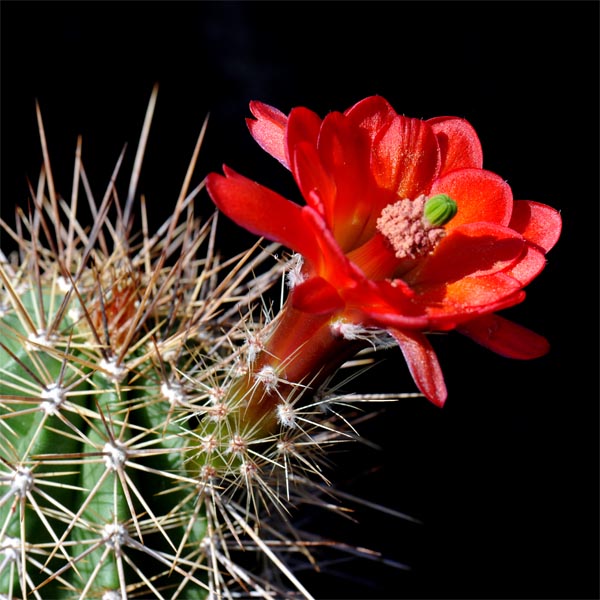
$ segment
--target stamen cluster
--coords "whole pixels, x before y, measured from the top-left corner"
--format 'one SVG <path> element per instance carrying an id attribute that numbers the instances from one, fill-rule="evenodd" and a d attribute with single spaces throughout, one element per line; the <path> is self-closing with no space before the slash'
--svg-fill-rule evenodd
<path id="1" fill-rule="evenodd" d="M 421 195 L 414 200 L 404 199 L 386 206 L 382 211 L 376 223 L 377 230 L 382 234 L 393 249 L 398 259 L 416 259 L 431 253 L 445 234 L 444 228 L 432 225 L 425 216 L 425 206 L 427 199 L 426 195 Z"/>

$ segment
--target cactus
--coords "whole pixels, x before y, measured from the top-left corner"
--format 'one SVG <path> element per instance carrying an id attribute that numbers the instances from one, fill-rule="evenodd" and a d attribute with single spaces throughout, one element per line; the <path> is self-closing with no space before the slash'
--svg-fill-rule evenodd
<path id="1" fill-rule="evenodd" d="M 273 321 L 276 287 L 288 270 L 297 268 L 297 257 L 275 256 L 279 244 L 258 244 L 237 256 L 223 259 L 217 249 L 217 213 L 203 223 L 194 213 L 194 202 L 205 184 L 189 189 L 206 124 L 202 129 L 187 175 L 171 215 L 155 233 L 148 232 L 145 198 L 137 199 L 136 187 L 157 93 L 153 90 L 125 202 L 117 192 L 121 155 L 101 202 L 94 200 L 83 164 L 81 138 L 77 142 L 73 187 L 69 203 L 56 192 L 39 106 L 37 112 L 44 162 L 28 213 L 18 208 L 15 226 L 1 225 L 18 245 L 17 252 L 0 259 L 0 598 L 233 598 L 241 590 L 254 597 L 286 597 L 293 592 L 311 597 L 288 564 L 287 554 L 311 557 L 289 515 L 293 503 L 316 499 L 328 482 L 321 466 L 326 445 L 355 438 L 340 403 L 349 404 L 350 397 L 324 393 L 300 411 L 291 407 L 303 384 L 290 384 L 279 417 L 282 427 L 240 426 L 243 395 L 230 392 L 260 354 L 265 331 Z M 82 189 L 92 218 L 91 227 L 78 218 Z M 235 556 L 254 552 L 268 566 L 259 568 Z M 135 217 L 141 217 L 141 232 L 131 228 Z"/>

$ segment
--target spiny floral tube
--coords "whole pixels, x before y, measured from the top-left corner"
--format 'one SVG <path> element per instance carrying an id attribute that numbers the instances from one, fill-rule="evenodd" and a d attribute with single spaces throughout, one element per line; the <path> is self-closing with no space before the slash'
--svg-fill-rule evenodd
<path id="1" fill-rule="evenodd" d="M 224 166 L 224 175 L 210 173 L 206 189 L 220 210 L 245 229 L 293 249 L 305 261 L 294 277 L 292 290 L 253 371 L 254 381 L 267 368 L 285 372 L 285 380 L 311 384 L 312 378 L 324 377 L 365 341 L 363 333 L 374 329 L 389 333 L 400 347 L 417 386 L 435 405 L 443 405 L 448 393 L 435 351 L 426 336 L 430 332 L 455 330 L 499 354 L 516 359 L 533 359 L 549 351 L 546 339 L 496 313 L 524 301 L 526 286 L 544 269 L 545 255 L 558 240 L 562 226 L 559 213 L 543 203 L 513 199 L 511 188 L 501 177 L 483 168 L 481 143 L 472 126 L 462 118 L 444 117 L 422 120 L 400 116 L 384 98 L 372 95 L 343 112 L 332 112 L 322 119 L 308 108 L 296 107 L 288 115 L 256 100 L 249 105 L 254 118 L 246 120 L 251 133 L 260 146 L 291 172 L 306 203 L 303 207 Z M 250 377 L 239 393 L 246 396 L 248 420 L 271 413 L 279 400 L 267 387 L 266 393 L 248 392 L 254 382 Z"/>

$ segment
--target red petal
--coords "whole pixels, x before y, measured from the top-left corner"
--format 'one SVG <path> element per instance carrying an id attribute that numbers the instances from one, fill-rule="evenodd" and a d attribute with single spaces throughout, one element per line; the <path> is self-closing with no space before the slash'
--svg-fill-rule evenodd
<path id="1" fill-rule="evenodd" d="M 483 276 L 507 269 L 521 257 L 526 243 L 522 237 L 511 229 L 490 223 L 480 222 L 466 224 L 449 232 L 440 242 L 434 253 L 425 259 L 418 267 L 402 276 L 410 285 L 416 288 L 433 283 L 454 282 L 470 276 Z"/>
<path id="2" fill-rule="evenodd" d="M 532 281 L 542 271 L 546 264 L 545 254 L 537 247 L 527 244 L 523 255 L 516 264 L 509 268 L 506 273 L 519 281 L 523 288 Z"/>
<path id="3" fill-rule="evenodd" d="M 360 101 L 344 112 L 352 126 L 359 128 L 367 133 L 372 142 L 382 129 L 388 126 L 397 115 L 396 111 L 392 107 L 382 96 L 371 96 Z"/>
<path id="4" fill-rule="evenodd" d="M 365 132 L 352 124 L 349 119 L 340 113 L 330 113 L 323 121 L 318 142 L 318 151 L 323 165 L 335 184 L 335 195 L 332 195 L 331 216 L 332 229 L 336 238 L 345 250 L 355 247 L 365 235 L 365 229 L 374 228 L 374 224 L 382 209 L 390 200 L 387 194 L 379 194 L 371 172 L 369 139 Z"/>
<path id="5" fill-rule="evenodd" d="M 445 227 L 448 231 L 466 223 L 485 221 L 502 225 L 508 225 L 513 207 L 512 192 L 508 184 L 497 175 L 489 171 L 478 169 L 460 169 L 445 174 L 434 182 L 430 192 L 431 195 L 442 193 L 447 194 L 457 202 L 458 210 L 454 218 Z"/>
<path id="6" fill-rule="evenodd" d="M 348 259 L 358 266 L 361 270 L 369 279 L 377 281 L 391 278 L 398 269 L 399 260 L 398 260 L 386 239 L 377 231 L 366 243 L 358 247 L 347 253 Z"/>
<path id="7" fill-rule="evenodd" d="M 466 278 L 451 284 L 442 284 L 429 286 L 417 295 L 414 301 L 415 305 L 421 306 L 421 310 L 427 314 L 432 327 L 436 329 L 449 329 L 475 315 L 482 315 L 515 305 L 524 298 L 520 282 L 504 273 L 498 273 L 482 277 L 474 277 Z"/>
<path id="8" fill-rule="evenodd" d="M 437 140 L 430 126 L 421 120 L 397 116 L 376 138 L 373 145 L 372 164 L 373 174 L 378 184 L 385 189 L 395 192 L 400 199 L 409 198 L 415 198 L 420 194 L 428 192 L 439 171 L 440 163 L 440 158 Z"/>
<path id="9" fill-rule="evenodd" d="M 495 314 L 491 314 L 468 322 L 458 327 L 458 331 L 485 347 L 505 357 L 526 360 L 541 357 L 549 351 L 549 344 L 545 337 Z"/>
<path id="10" fill-rule="evenodd" d="M 355 311 L 361 315 L 360 320 L 367 326 L 374 326 L 384 329 L 392 328 L 413 329 L 422 329 L 428 327 L 429 319 L 422 307 L 412 302 L 415 293 L 401 280 L 376 282 L 368 280 L 360 281 L 357 277 L 357 283 L 354 287 L 345 289 L 341 292 L 346 302 L 347 311 Z"/>
<path id="11" fill-rule="evenodd" d="M 305 236 L 313 240 L 313 244 L 315 249 L 314 258 L 309 257 L 313 270 L 339 290 L 355 286 L 357 280 L 363 280 L 364 276 L 356 266 L 351 263 L 341 249 L 321 215 L 310 206 L 304 206 L 302 210 L 303 221 L 306 225 Z"/>
<path id="12" fill-rule="evenodd" d="M 433 403 L 441 408 L 447 399 L 447 391 L 443 375 L 435 351 L 423 333 L 402 331 L 393 328 L 387 330 L 397 341 L 404 356 L 413 379 L 421 392 Z"/>
<path id="13" fill-rule="evenodd" d="M 345 304 L 334 287 L 321 277 L 310 277 L 310 278 L 293 288 L 291 295 L 292 306 L 296 309 L 314 314 L 327 314 L 344 308 Z"/>
<path id="14" fill-rule="evenodd" d="M 291 164 L 294 177 L 303 196 L 309 205 L 319 212 L 324 218 L 329 228 L 333 229 L 333 206 L 335 202 L 336 186 L 329 173 L 325 170 L 315 146 L 307 142 L 302 142 L 295 145 L 291 152 Z"/>
<path id="15" fill-rule="evenodd" d="M 250 111 L 257 119 L 245 119 L 251 134 L 261 147 L 279 161 L 287 168 L 289 167 L 286 151 L 285 138 L 285 134 L 287 123 L 287 116 L 277 109 L 266 104 L 254 100 L 250 104 Z"/>
<path id="16" fill-rule="evenodd" d="M 312 236 L 307 236 L 303 221 L 302 208 L 272 191 L 224 166 L 227 177 L 214 173 L 207 175 L 207 191 L 218 208 L 236 223 L 253 233 L 283 244 L 303 255 L 310 260 L 314 260 L 318 249 Z"/>
<path id="17" fill-rule="evenodd" d="M 303 107 L 296 107 L 290 113 L 286 134 L 286 142 L 289 156 L 292 156 L 296 145 L 303 142 L 307 142 L 316 147 L 322 120 L 315 112 Z"/>
<path id="18" fill-rule="evenodd" d="M 427 120 L 437 137 L 442 160 L 441 173 L 460 168 L 481 168 L 483 163 L 483 155 L 480 141 L 473 127 L 464 119 L 453 117 L 439 117 Z"/>
<path id="19" fill-rule="evenodd" d="M 556 243 L 560 236 L 562 225 L 562 221 L 560 213 L 554 209 L 546 205 L 531 201 L 520 200 L 514 202 L 512 217 L 509 226 L 519 232 L 529 241 L 540 247 L 544 252 L 548 252 Z"/>

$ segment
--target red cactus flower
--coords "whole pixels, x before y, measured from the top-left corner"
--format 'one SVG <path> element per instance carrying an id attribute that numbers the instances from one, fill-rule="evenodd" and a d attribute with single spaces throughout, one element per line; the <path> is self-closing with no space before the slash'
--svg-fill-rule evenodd
<path id="1" fill-rule="evenodd" d="M 304 256 L 302 280 L 292 289 L 289 300 L 295 309 L 317 315 L 332 315 L 363 326 L 385 329 L 398 341 L 417 386 L 434 404 L 443 405 L 447 392 L 436 356 L 425 333 L 455 329 L 503 356 L 522 359 L 536 358 L 546 353 L 549 345 L 542 337 L 495 314 L 524 300 L 523 288 L 540 273 L 546 262 L 545 255 L 558 240 L 562 226 L 559 213 L 547 205 L 525 200 L 513 200 L 511 189 L 499 176 L 482 168 L 482 149 L 473 127 L 462 118 L 446 117 L 423 120 L 399 116 L 384 98 L 372 95 L 343 112 L 331 112 L 323 119 L 304 107 L 293 108 L 289 116 L 263 103 L 251 102 L 250 109 L 255 118 L 247 121 L 251 134 L 262 147 L 291 171 L 307 205 L 301 206 L 225 167 L 225 175 L 209 174 L 206 189 L 219 209 L 240 225 L 254 233 L 279 242 Z"/>

